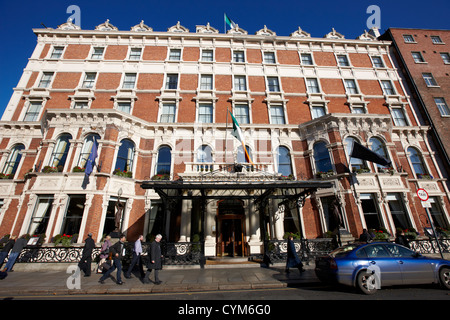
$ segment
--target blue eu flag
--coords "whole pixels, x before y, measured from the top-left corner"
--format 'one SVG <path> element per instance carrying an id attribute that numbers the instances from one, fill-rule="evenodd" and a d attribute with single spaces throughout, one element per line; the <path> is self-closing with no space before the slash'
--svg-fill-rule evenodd
<path id="1" fill-rule="evenodd" d="M 94 137 L 93 141 L 93 145 L 91 151 L 91 152 L 87 161 L 85 171 L 85 175 L 88 176 L 92 173 L 95 164 L 95 160 L 97 157 L 97 142 Z"/>

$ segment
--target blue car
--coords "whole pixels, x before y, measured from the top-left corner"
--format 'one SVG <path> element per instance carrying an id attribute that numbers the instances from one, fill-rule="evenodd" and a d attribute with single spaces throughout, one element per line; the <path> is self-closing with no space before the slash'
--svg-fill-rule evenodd
<path id="1" fill-rule="evenodd" d="M 352 286 L 358 288 L 365 294 L 372 294 L 382 287 L 396 285 L 439 283 L 445 288 L 450 290 L 450 261 L 441 259 L 436 259 L 425 257 L 403 246 L 394 243 L 384 242 L 374 242 L 370 243 L 354 243 L 338 248 L 326 256 L 316 258 L 315 265 L 315 272 L 320 281 L 327 282 L 332 282 Z"/>

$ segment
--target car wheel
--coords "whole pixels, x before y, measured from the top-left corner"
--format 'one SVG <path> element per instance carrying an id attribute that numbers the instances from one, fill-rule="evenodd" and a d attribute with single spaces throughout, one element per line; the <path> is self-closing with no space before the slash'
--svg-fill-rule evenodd
<path id="1" fill-rule="evenodd" d="M 439 272 L 439 279 L 443 287 L 450 290 L 450 268 L 444 267 Z"/>
<path id="2" fill-rule="evenodd" d="M 362 291 L 365 294 L 372 294 L 376 293 L 377 289 L 377 286 L 375 274 L 364 271 L 362 271 L 358 274 L 357 279 L 357 286 L 361 292 Z"/>

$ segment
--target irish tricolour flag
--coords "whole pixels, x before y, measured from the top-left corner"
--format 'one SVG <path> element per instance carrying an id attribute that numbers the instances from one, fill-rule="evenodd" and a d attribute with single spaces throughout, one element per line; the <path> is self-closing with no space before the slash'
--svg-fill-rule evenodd
<path id="1" fill-rule="evenodd" d="M 233 29 L 234 27 L 235 29 L 236 25 L 226 14 L 225 12 L 224 15 L 225 22 L 229 27 Z"/>
<path id="2" fill-rule="evenodd" d="M 244 136 L 238 123 L 236 119 L 232 113 L 230 112 L 233 124 L 233 129 L 231 134 L 237 139 L 241 142 L 245 155 L 245 160 L 253 165 L 253 163 L 250 157 L 246 148 L 245 143 Z"/>

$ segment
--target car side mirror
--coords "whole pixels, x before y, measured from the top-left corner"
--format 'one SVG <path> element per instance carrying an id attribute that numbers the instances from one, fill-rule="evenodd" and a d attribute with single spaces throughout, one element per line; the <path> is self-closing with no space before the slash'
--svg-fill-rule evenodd
<path id="1" fill-rule="evenodd" d="M 414 252 L 412 255 L 413 258 L 418 258 L 422 256 L 419 252 Z"/>

